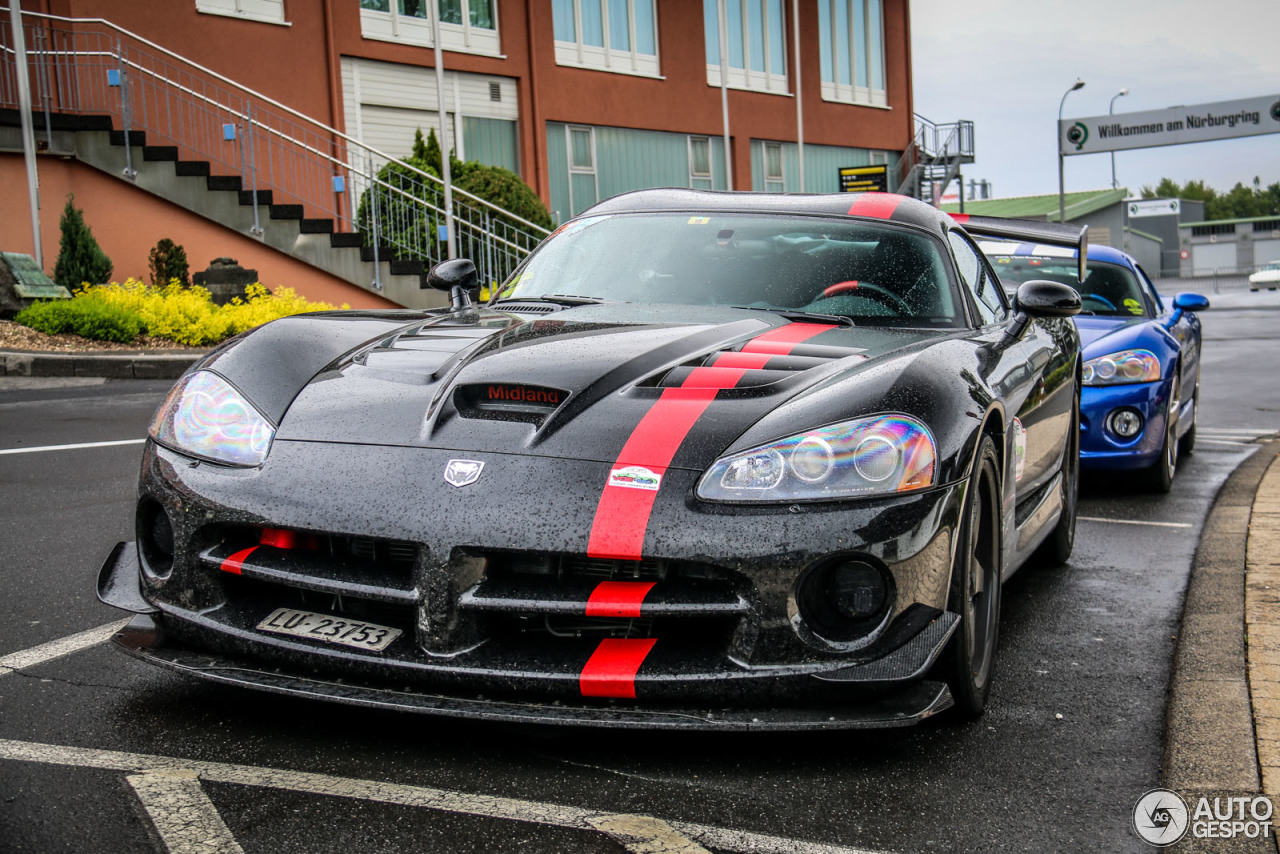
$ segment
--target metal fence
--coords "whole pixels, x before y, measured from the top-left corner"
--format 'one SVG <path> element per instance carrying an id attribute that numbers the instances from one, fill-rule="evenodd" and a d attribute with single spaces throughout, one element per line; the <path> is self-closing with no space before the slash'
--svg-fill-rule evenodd
<path id="1" fill-rule="evenodd" d="M 252 199 L 256 233 L 261 233 L 259 204 L 300 205 L 306 218 L 333 219 L 336 231 L 359 230 L 382 257 L 421 260 L 427 267 L 444 259 L 448 247 L 440 232 L 446 221 L 442 179 L 382 152 L 103 19 L 73 19 L 34 13 L 23 13 L 36 133 L 50 134 L 54 115 L 108 116 L 117 130 L 145 132 L 147 145 L 176 146 L 180 160 L 207 160 L 214 175 L 237 176 Z M 451 191 L 458 253 L 475 261 L 483 282 L 501 282 L 547 234 L 548 230 L 456 187 Z M 0 25 L 0 109 L 19 107 L 13 35 L 7 13 Z M 133 177 L 133 147 L 125 146 L 124 177 Z"/>

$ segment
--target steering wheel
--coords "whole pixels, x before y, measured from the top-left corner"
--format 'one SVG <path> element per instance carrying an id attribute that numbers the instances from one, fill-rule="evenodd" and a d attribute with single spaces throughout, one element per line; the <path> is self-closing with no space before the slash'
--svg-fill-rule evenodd
<path id="1" fill-rule="evenodd" d="M 1102 304 L 1107 308 L 1113 311 L 1117 311 L 1117 306 L 1109 300 L 1101 296 L 1094 294 L 1086 294 L 1082 296 L 1082 300 L 1092 300 Z"/>
<path id="2" fill-rule="evenodd" d="M 852 293 L 859 296 L 864 296 L 881 303 L 896 311 L 902 316 L 912 316 L 914 312 L 905 300 L 897 294 L 881 286 L 866 282 L 862 282 L 855 280 L 847 280 L 830 285 L 824 289 L 819 299 L 826 299 L 846 293 Z"/>

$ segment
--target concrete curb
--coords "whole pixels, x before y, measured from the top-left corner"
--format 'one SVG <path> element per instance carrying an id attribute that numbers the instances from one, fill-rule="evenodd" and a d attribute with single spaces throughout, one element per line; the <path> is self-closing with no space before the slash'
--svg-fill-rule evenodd
<path id="1" fill-rule="evenodd" d="M 1179 793 L 1192 811 L 1201 797 L 1255 797 L 1262 789 L 1246 658 L 1245 577 L 1250 520 L 1260 483 L 1280 449 L 1280 441 L 1266 443 L 1236 469 L 1219 491 L 1204 527 L 1192 565 L 1178 638 L 1166 720 L 1166 742 L 1160 785 Z M 1189 833 L 1173 850 L 1195 852 L 1277 852 L 1276 839 L 1193 839 Z"/>
<path id="2" fill-rule="evenodd" d="M 33 351 L 0 350 L 0 376 L 43 377 L 99 377 L 133 379 L 176 379 L 192 364 L 206 354 L 208 350 L 180 350 L 169 352 L 141 351 L 107 351 L 72 353 L 57 353 Z"/>

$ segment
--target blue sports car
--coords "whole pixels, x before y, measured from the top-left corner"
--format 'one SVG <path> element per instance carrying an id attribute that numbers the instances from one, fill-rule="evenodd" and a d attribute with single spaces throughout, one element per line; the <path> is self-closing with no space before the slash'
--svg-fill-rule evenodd
<path id="1" fill-rule="evenodd" d="M 1167 305 L 1138 263 L 1126 253 L 1101 244 L 1087 247 L 1087 275 L 1082 282 L 1077 280 L 1078 253 L 1074 250 L 1033 244 L 985 240 L 981 244 L 1006 289 L 1015 289 L 1026 280 L 1043 279 L 1074 285 L 1082 295 L 1082 310 L 1075 320 L 1082 342 L 1084 359 L 1080 427 L 1081 467 L 1093 470 L 1138 470 L 1148 488 L 1162 493 L 1170 490 L 1180 454 L 1190 454 L 1194 448 L 1200 373 L 1201 323 L 1196 313 L 1209 308 L 1209 300 L 1196 293 L 1180 293 Z"/>

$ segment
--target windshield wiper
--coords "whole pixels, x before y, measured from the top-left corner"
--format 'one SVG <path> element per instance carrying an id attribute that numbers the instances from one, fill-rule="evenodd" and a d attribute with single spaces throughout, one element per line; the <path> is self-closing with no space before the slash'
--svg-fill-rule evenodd
<path id="1" fill-rule="evenodd" d="M 556 294 L 545 294 L 540 296 L 531 296 L 509 297 L 497 300 L 491 304 L 496 305 L 509 302 L 524 302 L 535 301 L 548 302 L 565 306 L 596 305 L 610 301 L 603 298 L 587 296 Z"/>
<path id="2" fill-rule="evenodd" d="M 840 325 L 852 327 L 857 325 L 852 318 L 847 316 L 815 313 L 789 309 L 783 309 L 760 306 L 744 306 L 738 305 L 730 307 L 738 309 L 764 311 L 773 313 L 793 321 L 823 323 L 834 323 Z"/>

